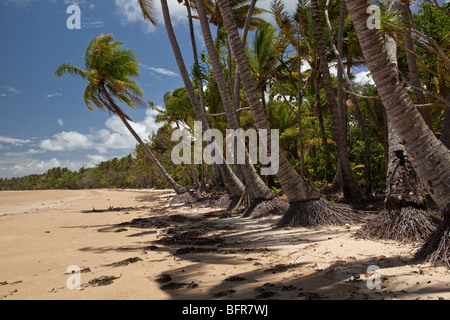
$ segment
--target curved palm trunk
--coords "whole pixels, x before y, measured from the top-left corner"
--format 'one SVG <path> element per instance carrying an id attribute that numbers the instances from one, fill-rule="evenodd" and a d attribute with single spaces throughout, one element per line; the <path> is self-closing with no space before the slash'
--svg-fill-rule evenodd
<path id="1" fill-rule="evenodd" d="M 388 161 L 388 166 L 386 182 L 386 197 L 383 211 L 362 227 L 358 232 L 358 236 L 365 238 L 388 239 L 404 242 L 417 241 L 422 241 L 428 238 L 435 229 L 433 222 L 427 212 L 426 199 L 418 177 L 411 164 L 400 139 L 389 120 L 388 121 L 389 152 Z"/>
<path id="2" fill-rule="evenodd" d="M 240 103 L 240 92 L 241 80 L 238 66 L 236 66 L 235 74 L 235 78 L 233 87 L 233 91 L 234 105 L 236 110 L 237 110 L 241 107 L 239 107 Z M 248 32 L 249 30 L 252 17 L 252 14 L 256 5 L 257 0 L 252 0 L 249 7 L 244 27 L 242 33 L 242 41 L 245 48 Z M 238 114 L 238 120 L 239 118 L 239 112 Z"/>
<path id="3" fill-rule="evenodd" d="M 309 184 L 295 171 L 287 160 L 281 149 L 278 154 L 279 166 L 279 170 L 277 176 L 290 203 L 290 207 L 279 222 L 279 226 L 288 225 L 297 225 L 310 226 L 324 223 L 337 224 L 346 223 L 347 219 L 332 209 L 328 204 L 321 196 L 319 192 Z M 264 129 L 268 130 L 268 145 L 271 145 L 270 138 L 270 126 L 259 98 L 258 93 L 249 65 L 242 42 L 239 35 L 232 13 L 230 4 L 228 0 L 217 0 L 223 19 L 224 23 L 236 61 L 238 65 L 247 99 L 252 112 L 255 123 L 258 130 Z"/>
<path id="4" fill-rule="evenodd" d="M 328 144 L 328 140 L 326 134 L 324 124 L 322 113 L 322 105 L 320 96 L 319 77 L 319 72 L 315 71 L 314 80 L 315 101 L 317 113 L 321 138 L 323 149 L 326 156 L 326 165 L 327 173 L 325 178 L 328 179 L 328 171 L 332 170 L 332 164 L 331 157 Z"/>
<path id="5" fill-rule="evenodd" d="M 357 199 L 361 197 L 361 195 L 356 181 L 350 166 L 349 157 L 347 147 L 346 131 L 343 125 L 343 120 L 339 114 L 338 107 L 330 73 L 328 63 L 323 33 L 323 29 L 317 0 L 311 0 L 311 6 L 317 45 L 319 53 L 319 59 L 322 70 L 325 91 L 327 98 L 327 102 L 330 108 L 330 114 L 334 129 L 339 161 L 340 162 L 343 181 L 343 189 L 344 197 L 348 199 Z"/>
<path id="6" fill-rule="evenodd" d="M 399 137 L 392 125 L 390 117 L 387 118 L 389 152 L 388 157 L 388 165 L 386 187 L 387 187 L 385 204 L 383 212 L 375 217 L 362 228 L 359 233 L 360 235 L 382 239 L 393 239 L 399 241 L 421 241 L 425 239 L 435 230 L 430 217 L 427 213 L 426 201 L 422 186 L 412 166 Z M 390 44 L 388 55 L 393 65 L 397 67 L 397 55 L 396 40 L 387 35 L 386 42 Z M 391 0 L 389 11 L 398 10 L 400 1 L 395 0 Z"/>
<path id="7" fill-rule="evenodd" d="M 165 179 L 173 190 L 178 194 L 188 193 L 188 190 L 184 187 L 175 182 L 173 179 L 162 166 L 144 142 L 135 131 L 129 123 L 127 119 L 123 116 L 121 112 L 116 113 L 120 119 L 142 148 L 145 153 L 155 165 L 160 173 Z M 120 110 L 104 87 L 101 89 L 103 94 L 107 99 L 110 106 L 117 110 Z"/>
<path id="8" fill-rule="evenodd" d="M 169 40 L 182 78 L 191 103 L 197 116 L 198 120 L 202 122 L 202 128 L 204 132 L 209 129 L 209 125 L 206 120 L 206 115 L 199 104 L 183 59 L 172 25 L 168 6 L 166 0 L 161 0 L 161 4 L 162 8 L 165 25 Z M 227 164 L 213 164 L 213 166 L 219 167 L 225 179 L 229 189 L 231 197 L 240 197 L 244 191 L 244 186 L 240 180 L 236 176 Z"/>
<path id="9" fill-rule="evenodd" d="M 338 45 L 341 45 L 340 49 L 335 47 L 331 23 L 329 17 L 328 12 L 329 0 L 326 1 L 325 16 L 329 31 L 331 47 L 336 57 L 338 65 L 338 92 L 342 91 L 342 77 L 344 78 L 346 86 L 350 92 L 355 93 L 352 82 L 350 81 L 349 74 L 346 70 L 343 63 L 342 52 L 343 52 L 342 45 L 343 22 L 346 10 L 345 0 L 342 0 L 341 7 L 341 14 Z M 361 112 L 358 101 L 354 95 L 350 95 L 350 98 L 354 106 L 354 112 L 363 136 L 365 151 L 365 164 L 364 168 L 366 183 L 366 190 L 371 193 L 372 189 L 372 182 L 370 168 L 371 164 L 370 157 L 370 144 L 369 135 L 366 129 L 366 125 Z M 347 112 L 341 109 L 341 116 L 347 118 Z M 346 127 L 347 125 L 346 121 L 344 121 L 345 135 L 347 131 Z M 343 100 L 343 92 L 341 92 L 342 98 Z M 343 109 L 345 107 L 339 106 Z M 338 174 L 339 172 L 339 165 L 338 167 Z"/>
<path id="10" fill-rule="evenodd" d="M 448 190 L 450 183 L 450 152 L 434 135 L 413 103 L 405 89 L 401 84 L 396 73 L 389 60 L 381 33 L 376 29 L 368 29 L 367 22 L 369 17 L 367 10 L 369 5 L 368 1 L 354 0 L 347 0 L 348 9 L 355 26 L 364 56 L 383 103 L 391 125 L 397 133 L 406 151 L 417 174 L 432 198 L 444 212 L 444 219 L 435 233 L 431 236 L 416 256 L 419 259 L 426 259 L 435 263 L 439 261 L 449 264 L 449 257 L 445 256 L 450 249 L 450 244 L 447 238 L 450 230 L 450 194 Z"/>
<path id="11" fill-rule="evenodd" d="M 406 54 L 409 72 L 411 82 L 414 86 L 412 89 L 414 93 L 416 100 L 417 104 L 426 104 L 426 100 L 424 95 L 422 91 L 417 89 L 422 87 L 417 67 L 416 61 L 416 57 L 410 52 L 406 50 Z M 401 20 L 408 24 L 412 22 L 412 18 L 409 9 L 402 1 L 398 1 L 399 5 L 398 6 L 401 13 Z M 431 117 L 429 108 L 420 108 L 419 110 L 428 126 L 433 130 Z M 403 38 L 405 47 L 409 50 L 414 51 L 413 41 L 410 36 L 406 35 Z"/>
<path id="12" fill-rule="evenodd" d="M 203 0 L 196 0 L 197 10 L 200 20 L 202 31 L 210 60 L 213 68 L 215 79 L 219 89 L 227 120 L 230 128 L 236 130 L 241 128 L 232 102 L 219 58 L 210 30 L 205 8 L 204 7 Z M 253 203 L 244 215 L 246 216 L 255 215 L 251 212 L 256 210 L 256 205 L 255 201 L 259 203 L 260 201 L 272 200 L 274 196 L 272 192 L 265 184 L 256 171 L 250 160 L 247 150 L 244 150 L 245 154 L 245 164 L 237 164 L 240 168 L 245 178 L 247 188 L 252 199 Z M 258 211 L 257 216 L 265 215 L 273 213 L 273 209 L 268 212 L 264 213 Z M 276 213 L 282 214 L 281 210 L 276 210 Z"/>

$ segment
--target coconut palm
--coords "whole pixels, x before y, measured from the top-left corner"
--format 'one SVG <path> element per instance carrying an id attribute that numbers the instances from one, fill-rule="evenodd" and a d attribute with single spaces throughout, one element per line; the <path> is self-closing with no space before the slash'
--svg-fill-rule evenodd
<path id="1" fill-rule="evenodd" d="M 202 130 L 205 131 L 209 130 L 209 125 L 206 119 L 206 115 L 198 100 L 193 86 L 185 65 L 171 21 L 169 8 L 166 0 L 161 0 L 161 4 L 164 22 L 168 36 L 175 58 L 178 67 L 190 101 L 198 119 L 202 124 Z M 219 169 L 226 182 L 232 198 L 239 198 L 243 193 L 245 188 L 243 184 L 234 173 L 228 165 L 226 163 L 222 164 L 213 164 L 213 169 Z M 137 0 L 142 10 L 145 19 L 150 20 L 149 18 L 152 13 L 152 11 L 148 13 L 145 10 L 152 7 L 153 0 Z"/>
<path id="2" fill-rule="evenodd" d="M 347 147 L 346 134 L 341 115 L 340 116 L 329 69 L 322 24 L 317 0 L 311 0 L 311 7 L 313 18 L 320 63 L 322 70 L 325 91 L 327 98 L 327 102 L 330 107 L 330 113 L 334 129 L 336 144 L 338 151 L 338 156 L 341 167 L 342 176 L 344 184 L 343 187 L 344 196 L 349 199 L 358 198 L 361 196 L 359 189 L 354 176 L 351 170 Z"/>
<path id="3" fill-rule="evenodd" d="M 270 189 L 266 186 L 249 160 L 248 151 L 244 150 L 246 160 L 244 164 L 238 164 L 245 178 L 246 184 L 252 199 L 253 203 L 247 211 L 245 215 L 256 217 L 273 213 L 283 213 L 287 208 L 282 202 L 274 203 L 269 200 L 273 200 L 273 194 Z M 196 5 L 209 58 L 212 64 L 216 82 L 219 89 L 228 123 L 231 129 L 240 130 L 239 122 L 229 93 L 229 89 L 224 76 L 219 58 L 210 30 L 203 0 L 197 0 Z"/>
<path id="4" fill-rule="evenodd" d="M 340 224 L 354 221 L 354 215 L 330 205 L 326 200 L 322 198 L 319 192 L 302 178 L 294 169 L 290 164 L 282 151 L 278 152 L 279 168 L 277 176 L 290 203 L 290 207 L 280 220 L 278 225 L 299 225 L 308 226 L 320 224 Z M 256 126 L 258 130 L 265 129 L 269 132 L 267 145 L 271 145 L 270 126 L 261 103 L 256 85 L 252 75 L 248 60 L 233 17 L 229 1 L 227 0 L 217 0 L 223 19 L 224 23 L 236 62 L 238 66 L 247 100 L 251 109 Z"/>
<path id="5" fill-rule="evenodd" d="M 138 59 L 132 50 L 123 48 L 123 42 L 119 41 L 113 41 L 113 34 L 101 35 L 91 40 L 86 50 L 84 58 L 84 65 L 85 69 L 78 68 L 70 64 L 63 64 L 58 67 L 55 73 L 57 77 L 62 77 L 66 75 L 76 76 L 88 81 L 84 94 L 84 99 L 87 106 L 91 111 L 96 107 L 111 114 L 118 116 L 123 123 L 158 169 L 159 172 L 173 189 L 177 193 L 177 197 L 173 199 L 173 203 L 188 202 L 193 201 L 194 197 L 190 194 L 186 188 L 176 183 L 162 166 L 144 142 L 138 135 L 130 124 L 131 120 L 125 112 L 118 106 L 117 101 L 125 104 L 133 108 L 138 107 L 144 107 L 145 103 L 139 98 L 143 96 L 142 90 L 138 85 L 134 79 L 139 76 L 138 65 Z"/>
<path id="6" fill-rule="evenodd" d="M 391 118 L 387 116 L 388 140 L 389 147 L 388 156 L 388 166 L 386 182 L 386 198 L 383 211 L 362 227 L 358 234 L 364 237 L 371 237 L 383 239 L 392 239 L 400 241 L 421 241 L 427 238 L 435 229 L 427 212 L 426 200 L 422 185 L 419 180 L 411 164 L 409 157 L 406 153 L 399 136 L 391 124 Z M 387 40 L 392 46 L 388 53 L 391 61 L 397 66 L 397 50 L 395 40 L 390 35 L 386 35 Z M 400 1 L 396 0 L 390 0 L 389 12 L 392 12 L 401 6 Z"/>
<path id="7" fill-rule="evenodd" d="M 347 0 L 348 9 L 355 26 L 363 53 L 383 104 L 391 123 L 406 151 L 416 172 L 430 195 L 443 211 L 444 219 L 438 228 L 428 239 L 422 248 L 415 256 L 419 259 L 426 259 L 434 263 L 443 262 L 450 266 L 450 262 L 447 253 L 450 249 L 450 243 L 447 238 L 450 231 L 450 193 L 448 187 L 450 183 L 450 151 L 435 136 L 425 122 L 422 116 L 413 103 L 406 90 L 401 84 L 398 75 L 390 62 L 381 33 L 377 28 L 369 29 L 367 22 L 369 1 Z"/>

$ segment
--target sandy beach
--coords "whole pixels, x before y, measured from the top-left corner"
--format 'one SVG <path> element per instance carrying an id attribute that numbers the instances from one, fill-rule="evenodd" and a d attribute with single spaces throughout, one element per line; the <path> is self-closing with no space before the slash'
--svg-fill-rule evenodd
<path id="1" fill-rule="evenodd" d="M 237 216 L 223 218 L 220 214 L 221 209 L 198 205 L 168 206 L 172 192 L 152 190 L 78 190 L 74 191 L 40 191 L 0 192 L 0 299 L 5 300 L 53 300 L 142 299 L 151 300 L 196 299 L 200 300 L 253 299 L 303 300 L 308 299 L 416 299 L 427 300 L 450 299 L 450 271 L 444 267 L 433 268 L 426 264 L 413 264 L 410 259 L 421 244 L 403 244 L 392 241 L 373 241 L 357 239 L 353 236 L 359 225 L 339 227 L 273 229 L 277 217 L 254 220 Z M 68 279 L 80 280 L 80 287 L 74 289 Z M 77 266 L 81 273 L 70 274 L 69 266 Z"/>

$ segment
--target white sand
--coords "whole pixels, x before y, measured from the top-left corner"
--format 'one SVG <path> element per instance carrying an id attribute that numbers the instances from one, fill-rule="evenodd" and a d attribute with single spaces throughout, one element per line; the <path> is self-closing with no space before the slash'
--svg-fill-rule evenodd
<path id="1" fill-rule="evenodd" d="M 219 209 L 187 206 L 168 208 L 168 191 L 140 190 L 81 190 L 77 191 L 38 191 L 0 192 L 0 299 L 146 299 L 157 300 L 180 299 L 391 299 L 450 299 L 450 271 L 443 267 L 431 268 L 426 264 L 411 264 L 410 260 L 419 244 L 401 244 L 391 241 L 375 241 L 359 240 L 352 237 L 358 225 L 350 228 L 288 229 L 272 229 L 276 219 L 208 218 L 197 222 L 192 220 L 203 217 L 204 213 Z M 167 234 L 170 238 L 186 231 L 206 232 L 200 238 L 220 240 L 206 246 L 195 242 L 191 244 L 167 244 L 156 242 L 157 230 L 166 230 L 174 227 L 176 234 Z M 67 286 L 67 279 L 74 276 L 65 273 L 72 264 L 82 269 L 89 268 L 90 272 L 81 273 L 81 290 L 70 290 Z M 380 267 L 380 289 L 369 289 L 367 285 L 376 275 L 366 273 L 370 264 Z M 111 284 L 102 286 L 88 286 L 88 281 L 104 276 L 118 277 Z M 209 252 L 180 253 L 176 250 L 189 247 L 214 249 Z M 105 266 L 131 258 L 139 258 L 137 262 L 122 266 Z M 119 225 L 141 217 L 147 225 Z M 164 273 L 170 275 L 171 281 L 161 284 L 155 280 Z M 169 219 L 175 215 L 185 215 L 189 221 L 177 219 Z M 139 197 L 152 194 L 153 200 L 142 201 Z"/>

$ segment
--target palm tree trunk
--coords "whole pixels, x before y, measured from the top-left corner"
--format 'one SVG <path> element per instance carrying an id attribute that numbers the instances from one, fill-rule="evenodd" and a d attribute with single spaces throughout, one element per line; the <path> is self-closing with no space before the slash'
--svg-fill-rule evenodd
<path id="1" fill-rule="evenodd" d="M 346 223 L 348 217 L 335 210 L 321 197 L 319 192 L 304 180 L 293 168 L 287 160 L 283 153 L 280 149 L 278 154 L 279 168 L 277 176 L 290 203 L 289 209 L 279 221 L 279 225 L 301 225 L 308 226 L 320 224 L 336 224 Z M 242 43 L 232 13 L 229 0 L 217 0 L 219 6 L 227 33 L 241 76 L 244 89 L 256 126 L 258 130 L 266 129 L 268 132 L 268 139 L 266 149 L 271 143 L 270 126 L 259 98 L 258 93 Z"/>
<path id="2" fill-rule="evenodd" d="M 187 9 L 188 18 L 189 22 L 189 27 L 192 46 L 193 51 L 194 63 L 195 67 L 199 69 L 199 63 L 198 54 L 195 37 L 193 21 L 191 9 L 189 4 L 189 0 L 185 0 L 185 5 Z M 205 111 L 206 113 L 205 106 L 203 85 L 204 84 L 200 76 L 197 80 L 198 87 L 199 93 L 199 99 L 200 105 L 204 113 Z"/>
<path id="3" fill-rule="evenodd" d="M 326 156 L 326 166 L 327 172 L 332 170 L 332 165 L 331 156 L 328 144 L 328 140 L 326 134 L 323 118 L 322 111 L 322 105 L 320 95 L 319 77 L 319 73 L 315 71 L 314 80 L 315 100 L 318 119 L 319 123 L 319 127 L 323 149 Z M 325 178 L 328 179 L 328 172 Z"/>
<path id="4" fill-rule="evenodd" d="M 142 148 L 145 153 L 155 165 L 157 167 L 158 171 L 165 179 L 174 191 L 178 194 L 186 193 L 188 190 L 176 183 L 173 179 L 162 166 L 144 142 L 135 131 L 124 116 L 123 117 L 121 112 L 117 112 L 117 114 L 125 126 L 133 136 Z M 101 88 L 103 96 L 106 97 L 110 106 L 117 110 L 120 110 L 104 87 Z"/>
<path id="5" fill-rule="evenodd" d="M 348 155 L 346 133 L 342 124 L 343 120 L 340 116 L 329 69 L 323 33 L 323 29 L 320 16 L 318 4 L 317 0 L 311 0 L 311 5 L 315 32 L 318 50 L 319 50 L 319 58 L 321 66 L 325 90 L 327 97 L 327 102 L 330 108 L 330 114 L 334 129 L 339 161 L 341 165 L 343 179 L 344 183 L 343 187 L 344 197 L 348 199 L 359 199 L 361 196 L 357 183 L 351 169 Z"/>
<path id="6" fill-rule="evenodd" d="M 194 185 L 197 190 L 200 190 L 200 185 L 196 171 L 194 165 L 192 159 L 189 165 L 191 170 L 191 174 L 192 180 Z M 181 128 L 178 122 L 179 121 L 176 121 L 176 125 L 178 130 L 181 132 Z M 188 144 L 187 142 L 183 140 L 182 143 L 184 144 Z M 187 146 L 190 147 L 190 145 Z"/>
<path id="7" fill-rule="evenodd" d="M 234 83 L 233 90 L 234 105 L 236 110 L 240 109 L 240 92 L 241 80 L 238 66 L 236 66 Z M 252 14 L 256 5 L 257 0 L 252 0 L 249 7 L 244 27 L 242 33 L 242 41 L 244 45 L 245 48 L 246 45 L 246 41 L 251 21 L 252 17 Z M 237 115 L 239 120 L 239 112 Z"/>
<path id="8" fill-rule="evenodd" d="M 357 120 L 363 136 L 365 151 L 364 161 L 365 163 L 364 169 L 366 182 L 366 188 L 368 192 L 372 192 L 372 183 L 370 167 L 371 167 L 370 154 L 370 142 L 369 135 L 366 129 L 366 125 L 361 112 L 358 101 L 354 95 L 351 95 L 351 99 L 353 103 L 355 116 Z M 343 77 L 350 93 L 355 93 L 352 82 L 350 80 L 349 75 L 344 66 L 342 54 L 342 48 L 339 50 L 334 43 L 332 28 L 328 13 L 329 0 L 326 1 L 325 16 L 330 36 L 330 43 L 336 57 L 338 66 L 338 75 L 342 79 Z M 341 9 L 341 21 L 339 33 L 341 33 L 341 28 L 343 28 L 342 16 L 345 16 L 346 9 L 345 0 L 342 0 Z M 342 105 L 341 115 L 347 117 L 347 113 Z M 343 125 L 347 128 L 347 122 L 345 121 Z M 342 39 L 337 43 L 342 42 Z M 348 131 L 345 128 L 345 133 Z M 338 87 L 339 85 L 339 78 L 338 80 Z M 339 172 L 339 165 L 338 167 L 338 174 Z M 343 98 L 343 92 L 342 93 L 342 100 Z M 342 86 L 342 80 L 340 85 Z"/>
<path id="9" fill-rule="evenodd" d="M 301 53 L 300 55 L 301 47 L 301 40 L 299 27 L 299 23 L 297 21 L 297 32 L 298 36 L 297 43 L 298 67 L 297 72 L 298 72 L 297 89 L 297 98 L 298 102 L 297 119 L 299 129 L 299 150 L 301 169 L 300 175 L 304 178 L 305 176 L 304 153 L 303 143 L 302 122 L 301 109 L 302 101 L 301 80 L 300 73 L 301 75 Z"/>
<path id="10" fill-rule="evenodd" d="M 387 175 L 386 182 L 386 196 L 384 204 L 384 209 L 360 229 L 357 234 L 357 237 L 378 239 L 393 240 L 404 242 L 421 242 L 429 237 L 436 228 L 427 212 L 426 199 L 418 177 L 411 164 L 400 139 L 389 120 L 388 122 L 389 150 Z"/>
<path id="11" fill-rule="evenodd" d="M 426 104 L 426 100 L 424 95 L 422 91 L 417 89 L 422 87 L 417 67 L 416 61 L 416 57 L 410 52 L 406 50 L 406 54 L 409 72 L 411 82 L 414 86 L 412 89 L 414 93 L 416 100 L 417 104 Z M 398 1 L 401 13 L 401 17 L 402 21 L 408 24 L 413 22 L 410 13 L 409 9 L 402 1 Z M 420 108 L 419 110 L 428 126 L 433 130 L 431 117 L 429 108 Z M 409 50 L 414 51 L 413 43 L 411 37 L 406 34 L 403 38 L 405 47 Z"/>
<path id="12" fill-rule="evenodd" d="M 204 39 L 210 61 L 212 65 L 215 78 L 222 100 L 227 120 L 230 128 L 236 130 L 241 128 L 232 102 L 219 58 L 210 30 L 205 8 L 204 7 L 203 0 L 196 0 L 197 11 L 200 21 Z M 245 177 L 246 185 L 253 201 L 260 202 L 274 199 L 273 198 L 273 193 L 265 184 L 261 178 L 257 173 L 253 165 L 250 160 L 247 150 L 244 150 L 245 154 L 245 164 L 237 164 Z M 252 204 L 245 214 L 245 216 L 260 217 L 263 215 L 273 214 L 273 210 L 274 206 L 270 206 L 271 211 L 262 213 L 262 209 L 257 210 L 256 205 Z M 276 213 L 283 213 L 279 210 L 276 210 Z M 256 210 L 258 212 L 252 212 Z"/>
<path id="13" fill-rule="evenodd" d="M 450 184 L 450 152 L 434 135 L 415 106 L 405 89 L 401 84 L 395 71 L 391 65 L 380 31 L 375 28 L 370 30 L 367 25 L 368 16 L 367 11 L 369 5 L 368 1 L 354 0 L 347 0 L 347 5 L 356 30 L 365 59 L 385 108 L 390 123 L 398 135 L 406 151 L 417 174 L 432 198 L 439 206 L 443 210 L 444 220 L 434 234 L 430 236 L 426 243 L 416 255 L 417 259 L 426 259 L 436 263 L 440 261 L 449 264 L 449 258 L 444 253 L 450 250 L 450 244 L 447 239 L 450 228 L 450 194 L 447 189 Z"/>
<path id="14" fill-rule="evenodd" d="M 198 101 L 183 59 L 172 25 L 168 6 L 166 0 L 161 0 L 161 3 L 165 25 L 169 40 L 182 78 L 189 97 L 190 101 L 197 116 L 198 120 L 202 122 L 202 127 L 203 133 L 209 129 L 209 124 L 207 123 L 206 116 Z M 240 180 L 236 176 L 227 164 L 218 164 L 222 173 L 223 174 L 230 192 L 231 197 L 240 197 L 244 191 L 244 186 Z"/>
<path id="15" fill-rule="evenodd" d="M 442 125 L 440 137 L 441 142 L 450 150 L 450 108 L 446 108 L 444 112 L 444 116 L 442 121 Z M 447 103 L 450 104 L 450 93 L 447 99 Z"/>

